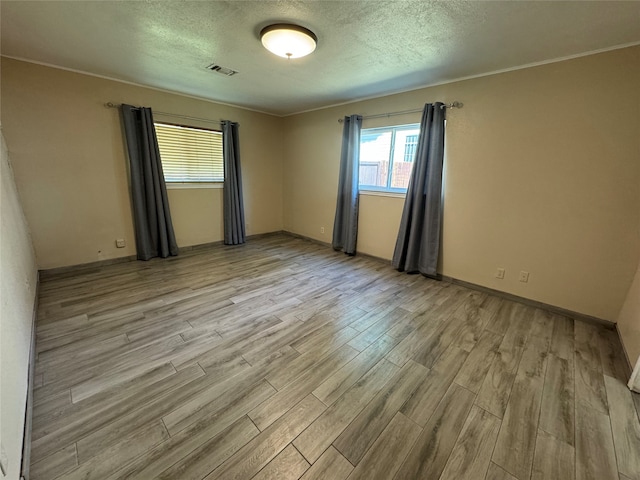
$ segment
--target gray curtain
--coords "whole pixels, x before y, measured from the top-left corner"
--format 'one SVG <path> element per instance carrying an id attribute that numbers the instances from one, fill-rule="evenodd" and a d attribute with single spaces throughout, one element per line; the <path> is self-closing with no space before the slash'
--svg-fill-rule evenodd
<path id="1" fill-rule="evenodd" d="M 357 114 L 344 118 L 343 136 L 336 210 L 334 223 L 332 245 L 335 250 L 343 250 L 347 255 L 355 255 L 356 250 L 358 215 L 359 160 L 360 139 L 362 124 L 362 117 Z"/>
<path id="2" fill-rule="evenodd" d="M 130 164 L 130 173 L 131 191 L 137 254 L 138 260 L 148 260 L 154 257 L 165 257 L 178 255 L 178 248 L 172 224 L 166 188 L 151 109 L 123 104 L 121 108 Z"/>
<path id="3" fill-rule="evenodd" d="M 224 221 L 224 243 L 228 245 L 236 245 L 245 243 L 246 238 L 242 186 L 242 182 L 239 147 L 239 141 L 238 124 L 230 121 L 222 121 L 223 137 L 224 179 L 223 211 Z"/>
<path id="4" fill-rule="evenodd" d="M 442 182 L 444 151 L 445 110 L 442 103 L 438 102 L 433 104 L 426 104 L 422 116 L 419 139 L 406 197 L 398 236 L 392 261 L 393 268 L 411 273 L 419 272 L 430 277 L 438 277 L 437 268 L 439 255 L 442 217 Z"/>

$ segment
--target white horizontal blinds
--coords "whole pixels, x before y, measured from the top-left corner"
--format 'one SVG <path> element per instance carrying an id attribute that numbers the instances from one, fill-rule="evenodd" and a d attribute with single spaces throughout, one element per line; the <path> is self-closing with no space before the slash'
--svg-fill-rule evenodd
<path id="1" fill-rule="evenodd" d="M 168 124 L 155 123 L 156 132 L 164 174 L 166 182 L 177 182 L 181 183 L 194 182 L 222 182 L 224 178 L 222 133 L 214 131 Z"/>

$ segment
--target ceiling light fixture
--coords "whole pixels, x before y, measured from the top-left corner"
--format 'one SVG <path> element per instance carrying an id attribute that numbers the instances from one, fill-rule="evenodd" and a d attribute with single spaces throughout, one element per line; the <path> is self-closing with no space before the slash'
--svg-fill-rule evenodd
<path id="1" fill-rule="evenodd" d="M 290 59 L 303 57 L 311 53 L 315 50 L 317 42 L 317 37 L 313 32 L 301 26 L 290 24 L 275 24 L 265 27 L 260 33 L 261 40 L 264 47 L 271 52 L 279 56 Z"/>

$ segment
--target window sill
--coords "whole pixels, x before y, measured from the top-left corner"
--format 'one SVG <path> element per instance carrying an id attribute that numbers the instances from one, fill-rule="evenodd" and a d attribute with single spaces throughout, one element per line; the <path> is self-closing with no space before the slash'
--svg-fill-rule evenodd
<path id="1" fill-rule="evenodd" d="M 404 199 L 406 197 L 406 193 L 394 192 L 381 191 L 373 190 L 359 190 L 359 195 L 374 196 L 389 197 L 396 198 L 400 198 Z"/>
<path id="2" fill-rule="evenodd" d="M 197 182 L 190 183 L 186 183 L 166 182 L 166 186 L 168 190 L 177 189 L 222 189 L 224 185 L 222 182 L 208 183 L 195 183 Z"/>

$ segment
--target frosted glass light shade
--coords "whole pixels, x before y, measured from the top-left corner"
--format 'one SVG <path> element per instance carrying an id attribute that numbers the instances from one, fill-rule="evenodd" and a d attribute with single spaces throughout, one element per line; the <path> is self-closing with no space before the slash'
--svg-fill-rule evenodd
<path id="1" fill-rule="evenodd" d="M 260 34 L 262 43 L 265 48 L 276 55 L 286 58 L 298 58 L 303 57 L 313 52 L 316 48 L 317 38 L 314 33 L 307 29 L 296 25 L 286 24 L 276 24 L 265 27 Z"/>

